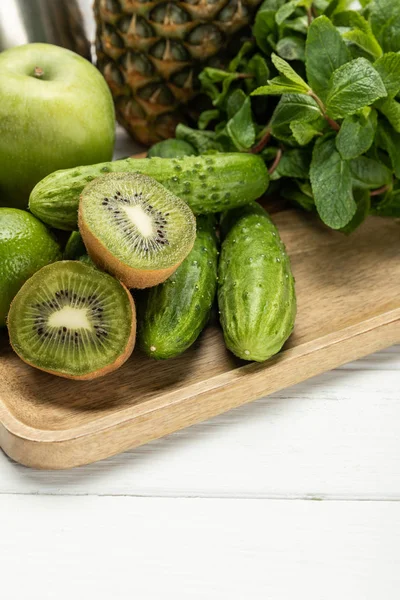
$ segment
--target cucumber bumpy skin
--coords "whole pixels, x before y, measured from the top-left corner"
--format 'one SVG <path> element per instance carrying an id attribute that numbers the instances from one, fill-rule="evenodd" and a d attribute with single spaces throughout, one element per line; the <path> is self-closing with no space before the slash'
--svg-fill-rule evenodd
<path id="1" fill-rule="evenodd" d="M 226 345 L 235 355 L 245 360 L 264 361 L 279 351 L 293 330 L 296 312 L 296 299 L 294 283 L 289 258 L 276 228 L 263 208 L 255 202 L 238 210 L 230 211 L 223 218 L 221 227 L 224 238 L 222 245 L 219 267 L 218 301 L 221 321 Z"/>
<path id="2" fill-rule="evenodd" d="M 149 290 L 139 309 L 141 313 L 138 341 L 142 349 L 150 356 L 157 359 L 165 359 L 178 356 L 193 344 L 208 321 L 216 293 L 217 283 L 217 267 L 218 243 L 215 231 L 215 217 L 210 215 L 197 217 L 197 236 L 193 249 L 174 274 L 165 282 Z"/>
<path id="3" fill-rule="evenodd" d="M 73 231 L 67 241 L 63 254 L 63 260 L 77 260 L 81 256 L 86 253 L 86 249 L 81 235 L 79 231 Z"/>
<path id="4" fill-rule="evenodd" d="M 187 203 L 195 214 L 217 213 L 246 204 L 262 196 L 269 184 L 269 176 L 265 165 L 261 157 L 251 154 L 231 153 L 201 156 L 189 156 L 171 159 L 164 158 L 136 159 L 130 158 L 112 162 L 57 171 L 49 175 L 36 185 L 30 196 L 29 209 L 38 218 L 52 227 L 65 230 L 77 230 L 77 213 L 80 194 L 87 183 L 100 176 L 110 172 L 121 172 L 140 173 L 152 177 Z"/>

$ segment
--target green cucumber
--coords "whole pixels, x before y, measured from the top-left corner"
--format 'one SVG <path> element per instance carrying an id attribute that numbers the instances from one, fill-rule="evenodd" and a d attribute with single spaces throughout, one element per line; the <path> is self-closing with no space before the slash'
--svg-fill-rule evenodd
<path id="1" fill-rule="evenodd" d="M 82 254 L 77 260 L 81 262 L 98 270 L 101 270 L 92 260 L 88 254 Z"/>
<path id="2" fill-rule="evenodd" d="M 86 253 L 86 249 L 82 238 L 80 232 L 77 231 L 73 231 L 68 239 L 68 240 L 63 253 L 63 260 L 76 260 L 82 255 Z"/>
<path id="3" fill-rule="evenodd" d="M 29 207 L 32 213 L 44 222 L 53 227 L 66 230 L 77 229 L 77 211 L 80 194 L 87 183 L 108 172 L 128 172 L 144 174 L 154 178 L 168 189 L 187 202 L 195 214 L 212 213 L 224 211 L 247 203 L 258 198 L 266 191 L 269 181 L 268 173 L 262 158 L 253 154 L 225 153 L 206 156 L 190 156 L 172 159 L 163 158 L 137 159 L 129 158 L 112 162 L 57 171 L 49 175 L 36 185 L 30 196 Z"/>
<path id="4" fill-rule="evenodd" d="M 148 150 L 147 157 L 150 158 L 156 157 L 167 158 L 174 158 L 184 156 L 189 156 L 198 155 L 194 147 L 185 140 L 171 139 L 164 140 L 155 144 Z"/>
<path id="5" fill-rule="evenodd" d="M 226 347 L 237 356 L 245 360 L 264 361 L 279 351 L 293 330 L 296 312 L 296 300 L 294 282 L 289 259 L 277 229 L 264 209 L 256 203 L 252 203 L 242 208 L 228 212 L 223 218 L 221 227 L 224 240 L 222 244 L 218 278 L 218 303 Z"/>
<path id="6" fill-rule="evenodd" d="M 165 282 L 149 290 L 139 306 L 140 322 L 138 337 L 139 344 L 148 355 L 158 359 L 165 359 L 177 356 L 183 352 L 193 344 L 208 321 L 212 305 L 215 297 L 217 285 L 217 238 L 215 232 L 215 218 L 211 215 L 197 217 L 197 236 L 193 249 L 174 274 Z"/>

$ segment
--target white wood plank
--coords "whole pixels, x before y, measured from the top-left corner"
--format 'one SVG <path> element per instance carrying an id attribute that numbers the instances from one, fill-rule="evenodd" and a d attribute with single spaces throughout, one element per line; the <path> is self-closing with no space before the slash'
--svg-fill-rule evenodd
<path id="1" fill-rule="evenodd" d="M 1 597 L 9 599 L 66 600 L 72 598 L 157 600 L 164 598 L 199 600 L 291 600 L 295 598 L 311 600 L 397 600 L 400 583 L 400 504 L 387 502 L 334 502 L 204 499 L 169 499 L 3 496 L 0 500 L 1 541 Z"/>
<path id="2" fill-rule="evenodd" d="M 33 471 L 13 463 L 0 453 L 0 493 L 92 494 L 105 495 L 294 498 L 325 498 L 400 499 L 400 452 L 399 433 L 400 411 L 400 345 L 304 383 L 148 445 L 99 463 L 70 471 L 56 472 Z"/>

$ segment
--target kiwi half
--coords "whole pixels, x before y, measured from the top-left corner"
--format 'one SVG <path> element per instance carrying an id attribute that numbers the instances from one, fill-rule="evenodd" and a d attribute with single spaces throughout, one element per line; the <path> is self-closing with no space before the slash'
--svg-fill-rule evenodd
<path id="1" fill-rule="evenodd" d="M 61 261 L 42 268 L 27 281 L 13 300 L 8 317 L 8 326 L 11 345 L 22 360 L 38 369 L 67 378 L 85 380 L 100 377 L 120 367 L 129 357 L 134 347 L 136 331 L 136 314 L 132 297 L 126 287 L 109 275 L 77 261 Z"/>
<path id="2" fill-rule="evenodd" d="M 144 288 L 153 286 L 166 280 L 178 267 L 192 249 L 196 235 L 196 221 L 191 209 L 181 200 L 153 179 L 142 174 L 113 173 L 98 178 L 85 187 L 81 196 L 79 208 L 79 227 L 86 247 L 90 256 L 97 265 L 113 274 L 130 288 Z"/>

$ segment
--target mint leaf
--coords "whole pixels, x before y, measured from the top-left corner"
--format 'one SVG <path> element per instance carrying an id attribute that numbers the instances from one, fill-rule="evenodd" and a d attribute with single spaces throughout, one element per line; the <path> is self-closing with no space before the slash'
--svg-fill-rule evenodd
<path id="1" fill-rule="evenodd" d="M 323 12 L 324 15 L 330 18 L 331 18 L 334 13 L 338 8 L 340 0 L 323 0 L 323 4 L 324 4 L 322 8 Z M 315 3 L 318 5 L 318 2 Z"/>
<path id="2" fill-rule="evenodd" d="M 254 48 L 254 43 L 246 40 L 242 46 L 239 51 L 237 55 L 233 58 L 229 64 L 228 69 L 231 72 L 236 72 L 239 66 L 244 62 L 245 56 Z"/>
<path id="3" fill-rule="evenodd" d="M 334 119 L 349 116 L 379 99 L 387 96 L 387 92 L 378 72 L 374 68 L 366 58 L 358 58 L 342 66 L 333 73 L 330 82 L 326 106 L 328 115 Z"/>
<path id="4" fill-rule="evenodd" d="M 276 12 L 281 6 L 285 4 L 287 0 L 264 0 L 261 5 L 260 10 L 270 9 Z"/>
<path id="5" fill-rule="evenodd" d="M 400 103 L 393 99 L 389 99 L 385 100 L 382 100 L 377 103 L 379 110 L 384 114 L 391 125 L 396 132 L 400 133 Z"/>
<path id="6" fill-rule="evenodd" d="M 278 126 L 273 126 L 271 132 L 273 137 L 278 140 L 282 142 L 286 145 L 292 147 L 299 147 L 291 131 L 290 127 L 288 123 Z"/>
<path id="7" fill-rule="evenodd" d="M 200 154 L 212 151 L 223 151 L 224 149 L 222 145 L 216 141 L 216 136 L 215 132 L 205 131 L 200 131 L 190 128 L 183 124 L 178 124 L 175 131 L 176 138 L 189 142 L 196 150 Z"/>
<path id="8" fill-rule="evenodd" d="M 357 206 L 356 212 L 352 219 L 346 226 L 340 230 L 347 235 L 351 233 L 361 225 L 368 215 L 370 211 L 371 203 L 371 199 L 368 190 L 359 189 L 355 189 L 353 193 Z"/>
<path id="9" fill-rule="evenodd" d="M 277 31 L 278 29 L 275 20 L 276 9 L 268 9 L 264 10 L 263 7 L 257 12 L 253 29 L 253 33 L 256 39 L 256 41 L 260 49 L 268 55 L 270 54 L 271 48 L 274 48 L 275 44 L 273 43 L 277 36 Z"/>
<path id="10" fill-rule="evenodd" d="M 218 69 L 207 67 L 200 73 L 199 78 L 202 85 L 203 91 L 207 93 L 216 107 L 220 107 L 222 106 L 229 91 L 230 86 L 237 78 L 237 73 L 231 73 Z M 218 87 L 217 83 L 222 83 L 222 90 Z"/>
<path id="11" fill-rule="evenodd" d="M 377 114 L 375 110 L 370 110 L 368 115 L 360 114 L 349 116 L 344 119 L 339 132 L 336 138 L 336 146 L 341 156 L 345 160 L 353 159 L 363 154 L 370 148 L 374 140 L 377 124 Z"/>
<path id="12" fill-rule="evenodd" d="M 304 34 L 302 35 L 306 35 L 308 30 L 308 20 L 306 15 L 304 15 L 291 20 L 286 20 L 284 26 L 285 26 L 285 30 L 290 30 L 298 32 Z"/>
<path id="13" fill-rule="evenodd" d="M 309 122 L 318 118 L 321 114 L 320 110 L 316 102 L 311 97 L 300 94 L 287 94 L 282 97 L 275 110 L 271 118 L 270 123 L 272 127 L 278 127 L 284 125 L 288 125 L 293 121 L 300 121 L 298 120 Z"/>
<path id="14" fill-rule="evenodd" d="M 334 229 L 340 229 L 350 222 L 356 211 L 356 204 L 353 197 L 352 188 L 352 179 L 349 162 L 343 160 L 336 148 L 335 139 L 330 135 L 319 139 L 314 147 L 310 170 L 310 179 L 316 206 L 319 214 L 324 223 Z"/>
<path id="15" fill-rule="evenodd" d="M 226 127 L 228 134 L 239 151 L 249 149 L 254 143 L 256 134 L 252 115 L 250 98 L 247 98 L 240 109 L 228 122 Z"/>
<path id="16" fill-rule="evenodd" d="M 307 145 L 314 137 L 318 136 L 322 136 L 327 124 L 326 120 L 320 117 L 312 122 L 298 121 L 292 121 L 290 124 L 290 128 L 295 139 L 300 146 Z"/>
<path id="17" fill-rule="evenodd" d="M 273 146 L 266 146 L 262 151 L 260 155 L 266 163 L 267 162 L 274 160 L 277 154 L 278 150 L 278 148 Z"/>
<path id="18" fill-rule="evenodd" d="M 313 6 L 314 0 L 300 0 L 299 5 L 299 7 L 303 7 L 307 9 L 309 9 Z"/>
<path id="19" fill-rule="evenodd" d="M 367 33 L 359 29 L 356 29 L 343 33 L 343 38 L 349 45 L 353 58 L 364 57 L 372 61 L 376 60 L 382 56 L 382 49 L 372 33 Z"/>
<path id="20" fill-rule="evenodd" d="M 310 8 L 313 3 L 313 0 L 291 0 L 285 2 L 277 11 L 275 17 L 276 23 L 281 26 L 296 10 L 299 7 L 303 7 Z"/>
<path id="21" fill-rule="evenodd" d="M 388 52 L 390 53 L 385 54 L 374 63 L 374 67 L 380 75 L 386 89 L 389 98 L 394 98 L 400 90 L 400 53 Z"/>
<path id="22" fill-rule="evenodd" d="M 333 72 L 341 66 L 348 62 L 351 58 L 345 43 L 337 30 L 331 22 L 326 16 L 321 16 L 313 21 L 309 28 L 306 44 L 306 69 L 308 82 L 315 93 L 324 101 L 328 94 L 329 81 Z"/>
<path id="23" fill-rule="evenodd" d="M 212 120 L 215 120 L 219 118 L 220 112 L 218 109 L 213 109 L 211 110 L 207 110 L 202 112 L 199 117 L 198 122 L 199 129 L 206 129 L 206 128 Z"/>
<path id="24" fill-rule="evenodd" d="M 369 6 L 369 18 L 373 31 L 381 46 L 384 52 L 396 52 L 400 50 L 400 2 L 397 0 L 374 0 Z"/>
<path id="25" fill-rule="evenodd" d="M 299 86 L 303 88 L 306 93 L 311 88 L 307 84 L 288 63 L 274 53 L 271 54 L 271 59 L 276 69 L 283 75 L 288 79 Z"/>
<path id="26" fill-rule="evenodd" d="M 311 187 L 308 181 L 288 181 L 281 190 L 281 194 L 283 197 L 295 202 L 299 205 L 304 209 L 309 212 L 313 210 L 315 206 L 315 204 L 312 192 Z"/>
<path id="27" fill-rule="evenodd" d="M 215 82 L 221 82 L 227 79 L 236 79 L 236 73 L 233 74 L 223 70 L 209 67 L 206 67 L 201 74 L 202 78 L 214 83 Z"/>
<path id="28" fill-rule="evenodd" d="M 357 187 L 367 189 L 377 189 L 391 182 L 392 180 L 392 173 L 384 164 L 368 157 L 364 156 L 360 156 L 350 162 L 350 168 L 354 186 Z"/>
<path id="29" fill-rule="evenodd" d="M 388 190 L 383 197 L 383 199 L 372 207 L 372 213 L 383 217 L 400 217 L 400 191 L 399 184 L 392 189 Z"/>
<path id="30" fill-rule="evenodd" d="M 293 93 L 308 94 L 304 89 L 304 87 L 294 83 L 284 76 L 282 75 L 268 81 L 268 85 L 260 87 L 253 91 L 251 95 L 281 95 L 289 93 Z"/>
<path id="31" fill-rule="evenodd" d="M 287 36 L 280 39 L 276 46 L 276 52 L 283 58 L 291 61 L 296 60 L 305 61 L 305 42 L 301 38 L 293 36 Z"/>
<path id="32" fill-rule="evenodd" d="M 271 176 L 271 180 L 276 180 L 285 177 L 300 179 L 309 179 L 310 153 L 303 149 L 292 149 L 284 152 L 278 166 L 272 174 Z"/>
<path id="33" fill-rule="evenodd" d="M 231 119 L 240 109 L 245 101 L 247 96 L 244 91 L 240 89 L 236 89 L 227 97 L 226 106 L 227 113 L 228 119 Z"/>
<path id="34" fill-rule="evenodd" d="M 337 26 L 344 28 L 351 28 L 351 30 L 343 32 L 343 37 L 349 46 L 354 59 L 361 56 L 374 60 L 382 55 L 382 50 L 372 31 L 370 24 L 360 13 L 353 10 L 347 10 L 333 14 L 333 23 Z"/>
<path id="35" fill-rule="evenodd" d="M 383 120 L 381 120 L 378 125 L 376 141 L 379 147 L 385 150 L 389 155 L 396 177 L 400 178 L 400 134 L 394 131 L 390 125 Z"/>
<path id="36" fill-rule="evenodd" d="M 267 63 L 265 59 L 262 55 L 257 53 L 248 61 L 247 65 L 246 72 L 254 76 L 253 80 L 246 79 L 246 83 L 251 83 L 251 90 L 259 86 L 266 85 L 270 76 L 270 71 L 268 67 Z"/>
<path id="37" fill-rule="evenodd" d="M 320 3 L 324 14 L 329 17 L 333 18 L 337 12 L 338 13 L 345 11 L 355 10 L 359 10 L 360 6 L 364 6 L 370 2 L 370 0 L 331 0 L 331 2 L 328 0 L 314 0 L 314 6 L 319 7 Z"/>
<path id="38" fill-rule="evenodd" d="M 217 107 L 222 107 L 230 90 L 230 87 L 233 82 L 237 79 L 237 75 L 235 74 L 231 74 L 228 78 L 224 79 L 222 83 L 222 90 L 215 100 L 214 99 L 213 104 Z"/>
<path id="39" fill-rule="evenodd" d="M 373 33 L 370 25 L 368 22 L 360 13 L 353 10 L 345 10 L 343 11 L 337 12 L 332 16 L 332 20 L 335 26 L 343 27 L 347 27 L 351 28 L 358 29 L 366 33 Z"/>
<path id="40" fill-rule="evenodd" d="M 280 25 L 295 12 L 300 3 L 300 0 L 292 0 L 287 2 L 282 6 L 279 9 L 276 13 L 275 18 L 276 24 Z"/>

